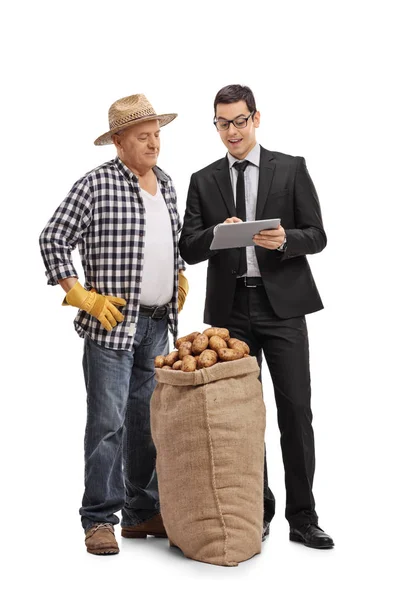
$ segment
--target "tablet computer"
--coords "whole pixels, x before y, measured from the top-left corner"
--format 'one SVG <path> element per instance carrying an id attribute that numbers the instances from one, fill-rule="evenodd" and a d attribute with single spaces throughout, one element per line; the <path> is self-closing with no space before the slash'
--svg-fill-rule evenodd
<path id="1" fill-rule="evenodd" d="M 210 246 L 210 250 L 215 250 L 231 248 L 236 248 L 248 246 L 254 246 L 255 244 L 252 238 L 256 234 L 265 229 L 275 229 L 279 227 L 280 223 L 280 218 L 273 219 L 252 221 L 248 221 L 236 223 L 224 223 L 217 225 L 214 231 L 214 237 Z"/>

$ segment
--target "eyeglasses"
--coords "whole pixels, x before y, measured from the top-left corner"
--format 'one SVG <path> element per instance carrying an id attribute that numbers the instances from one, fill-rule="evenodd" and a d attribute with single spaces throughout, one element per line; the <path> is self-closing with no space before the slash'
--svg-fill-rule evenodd
<path id="1" fill-rule="evenodd" d="M 213 122 L 216 127 L 218 131 L 225 131 L 229 129 L 231 122 L 236 128 L 240 129 L 245 128 L 250 117 L 254 115 L 255 111 L 252 111 L 248 117 L 244 117 L 240 116 L 232 120 L 221 119 L 214 118 Z"/>

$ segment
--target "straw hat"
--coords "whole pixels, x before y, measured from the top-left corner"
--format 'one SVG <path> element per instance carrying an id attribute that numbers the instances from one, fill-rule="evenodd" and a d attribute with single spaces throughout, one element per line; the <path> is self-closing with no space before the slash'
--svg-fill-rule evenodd
<path id="1" fill-rule="evenodd" d="M 94 142 L 95 145 L 106 145 L 112 143 L 112 135 L 121 130 L 141 122 L 158 119 L 160 123 L 160 127 L 166 125 L 176 118 L 177 113 L 157 115 L 155 111 L 147 99 L 143 94 L 136 94 L 118 100 L 112 104 L 109 110 L 109 131 L 97 138 Z"/>

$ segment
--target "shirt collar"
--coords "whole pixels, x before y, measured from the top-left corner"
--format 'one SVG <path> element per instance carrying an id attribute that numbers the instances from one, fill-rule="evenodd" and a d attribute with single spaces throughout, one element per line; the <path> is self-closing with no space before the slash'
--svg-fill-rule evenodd
<path id="1" fill-rule="evenodd" d="M 257 143 L 254 147 L 243 160 L 247 160 L 254 165 L 258 167 L 259 167 L 260 163 L 260 145 L 261 144 Z M 232 168 L 234 163 L 238 161 L 237 157 L 232 156 L 228 151 L 227 155 L 229 163 L 229 167 Z"/>
<path id="2" fill-rule="evenodd" d="M 124 176 L 126 179 L 131 180 L 138 181 L 137 176 L 125 165 L 121 159 L 117 156 L 114 160 L 116 166 Z M 154 166 L 153 170 L 158 180 L 165 182 L 169 180 L 167 176 L 158 166 Z"/>

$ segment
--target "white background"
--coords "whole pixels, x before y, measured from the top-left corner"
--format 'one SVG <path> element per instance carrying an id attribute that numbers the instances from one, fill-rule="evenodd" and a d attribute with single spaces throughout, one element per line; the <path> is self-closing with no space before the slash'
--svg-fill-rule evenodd
<path id="1" fill-rule="evenodd" d="M 17 2 L 2 11 L 2 161 L 2 268 L 3 402 L 1 436 L 2 476 L 2 564 L 5 598 L 49 598 L 174 597 L 359 598 L 380 596 L 388 600 L 398 595 L 398 432 L 399 402 L 397 257 L 399 97 L 396 88 L 398 77 L 398 28 L 395 18 L 395 2 L 308 2 L 157 2 L 37 2 Z M 175 180 L 182 217 L 190 174 L 224 155 L 224 148 L 212 124 L 214 95 L 223 86 L 235 82 L 252 87 L 262 117 L 257 139 L 267 148 L 305 157 L 320 198 L 328 240 L 327 249 L 309 260 L 326 309 L 309 317 L 314 421 L 317 460 L 314 490 L 321 524 L 337 543 L 334 551 L 320 552 L 289 542 L 284 512 L 284 484 L 275 407 L 267 371 L 264 388 L 268 414 L 267 439 L 270 481 L 277 500 L 277 513 L 261 555 L 232 569 L 201 564 L 185 559 L 159 540 L 122 540 L 120 555 L 106 558 L 86 554 L 78 512 L 82 494 L 85 397 L 81 366 L 82 342 L 72 327 L 74 310 L 61 307 L 63 291 L 46 285 L 37 236 L 76 179 L 89 170 L 114 156 L 113 147 L 94 147 L 93 140 L 108 129 L 107 110 L 114 99 L 135 93 L 145 93 L 158 112 L 179 112 L 178 119 L 163 129 L 159 163 Z M 191 290 L 179 324 L 181 335 L 202 327 L 206 264 L 187 268 Z"/>

